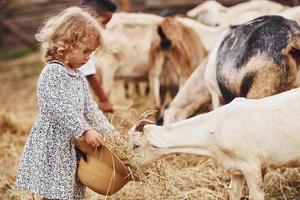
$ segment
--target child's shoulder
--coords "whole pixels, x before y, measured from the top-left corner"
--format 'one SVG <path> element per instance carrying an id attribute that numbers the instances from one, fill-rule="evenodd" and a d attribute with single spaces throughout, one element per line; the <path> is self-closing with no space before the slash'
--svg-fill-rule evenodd
<path id="1" fill-rule="evenodd" d="M 84 73 L 82 71 L 78 70 L 75 71 L 77 72 L 79 76 L 84 77 L 85 77 Z"/>
<path id="2" fill-rule="evenodd" d="M 54 62 L 50 62 L 46 64 L 42 72 L 42 76 L 43 74 L 54 75 L 65 75 L 66 73 L 66 69 L 65 71 L 64 66 L 63 64 L 59 62 L 53 61 Z"/>
<path id="3" fill-rule="evenodd" d="M 64 64 L 58 61 L 54 61 L 56 60 L 52 61 L 51 61 L 46 64 L 45 67 L 46 68 L 49 70 L 58 71 L 65 71 L 64 68 Z"/>

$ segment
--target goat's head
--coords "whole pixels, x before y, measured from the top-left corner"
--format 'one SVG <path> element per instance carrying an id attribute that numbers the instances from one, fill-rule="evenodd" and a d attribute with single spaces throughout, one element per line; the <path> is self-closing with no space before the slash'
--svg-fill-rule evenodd
<path id="1" fill-rule="evenodd" d="M 156 160 L 160 157 L 159 155 L 159 151 L 157 151 L 156 147 L 150 144 L 149 139 L 150 135 L 148 130 L 154 128 L 159 128 L 158 126 L 154 125 L 156 123 L 146 118 L 149 116 L 157 112 L 156 110 L 151 110 L 144 112 L 139 119 L 137 124 L 130 129 L 129 132 L 129 151 L 132 155 L 135 162 L 141 164 L 145 164 Z"/>

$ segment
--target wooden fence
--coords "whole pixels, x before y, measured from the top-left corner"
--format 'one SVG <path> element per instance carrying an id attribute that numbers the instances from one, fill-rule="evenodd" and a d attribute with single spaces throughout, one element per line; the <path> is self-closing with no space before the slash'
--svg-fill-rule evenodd
<path id="1" fill-rule="evenodd" d="M 38 28 L 46 17 L 51 14 L 57 13 L 67 7 L 78 4 L 78 1 L 74 0 L 50 0 L 48 1 L 44 1 L 40 3 L 14 4 L 5 4 L 0 7 L 0 51 L 1 51 L 13 48 L 25 47 L 26 46 L 34 50 L 37 49 L 37 44 L 34 38 L 34 34 L 37 32 Z"/>

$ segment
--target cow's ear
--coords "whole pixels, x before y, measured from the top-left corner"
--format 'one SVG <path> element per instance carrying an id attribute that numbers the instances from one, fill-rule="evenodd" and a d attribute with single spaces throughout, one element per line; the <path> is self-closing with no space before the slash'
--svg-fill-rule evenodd
<path id="1" fill-rule="evenodd" d="M 135 131 L 142 132 L 145 125 L 150 124 L 156 124 L 154 122 L 148 119 L 141 119 L 135 129 Z"/>

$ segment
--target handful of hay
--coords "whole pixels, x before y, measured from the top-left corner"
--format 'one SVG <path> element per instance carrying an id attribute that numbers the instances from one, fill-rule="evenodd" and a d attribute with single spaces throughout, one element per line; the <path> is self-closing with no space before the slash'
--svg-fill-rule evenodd
<path id="1" fill-rule="evenodd" d="M 85 144 L 86 148 L 81 145 L 77 145 L 86 141 L 80 140 L 75 141 L 76 146 L 86 154 L 88 150 L 92 156 L 99 160 L 98 164 L 97 162 L 92 163 L 98 167 L 92 167 L 94 169 L 88 169 L 86 162 L 81 159 L 79 166 L 78 174 L 80 179 L 86 179 L 81 181 L 91 189 L 100 194 L 106 195 L 112 195 L 124 186 L 129 181 L 134 181 L 134 184 L 141 184 L 146 193 L 148 192 L 152 194 L 163 194 L 167 192 L 165 181 L 166 181 L 165 175 L 162 163 L 162 161 L 158 161 L 153 163 L 141 166 L 133 161 L 131 153 L 128 150 L 129 137 L 127 133 L 129 131 L 124 129 L 124 127 L 116 127 L 116 131 L 102 141 L 101 149 L 93 149 Z M 111 174 L 111 170 L 107 170 L 104 173 L 106 167 L 104 165 L 111 167 L 113 172 Z M 90 180 L 92 176 L 98 176 L 97 180 Z M 95 181 L 97 186 L 100 190 L 90 185 L 95 185 Z M 126 170 L 120 170 L 122 164 Z M 98 168 L 98 174 L 94 174 L 97 169 Z M 110 183 L 106 180 L 109 176 Z M 94 182 L 93 184 L 86 183 L 88 182 Z M 92 172 L 89 174 L 86 172 L 88 171 Z M 119 144 L 121 140 L 123 144 Z M 83 165 L 85 169 L 81 169 Z M 105 188 L 107 184 L 109 188 Z M 107 173 L 107 176 L 102 174 Z M 103 157 L 112 157 L 110 158 L 105 158 Z M 85 173 L 87 175 L 81 175 Z M 103 182 L 100 186 L 102 180 Z"/>
<path id="2" fill-rule="evenodd" d="M 128 143 L 129 141 L 127 133 L 120 134 L 120 132 L 111 135 L 113 136 L 107 138 L 103 141 L 103 145 L 109 149 L 112 153 L 122 161 L 129 171 L 133 181 L 142 182 L 143 186 L 148 188 L 149 192 L 156 193 L 162 193 L 166 192 L 166 188 L 165 181 L 166 179 L 164 169 L 161 161 L 154 162 L 146 165 L 140 165 L 136 163 L 132 160 L 132 156 L 128 149 Z M 122 145 L 116 143 L 116 137 L 121 137 L 121 140 L 124 141 Z"/>

